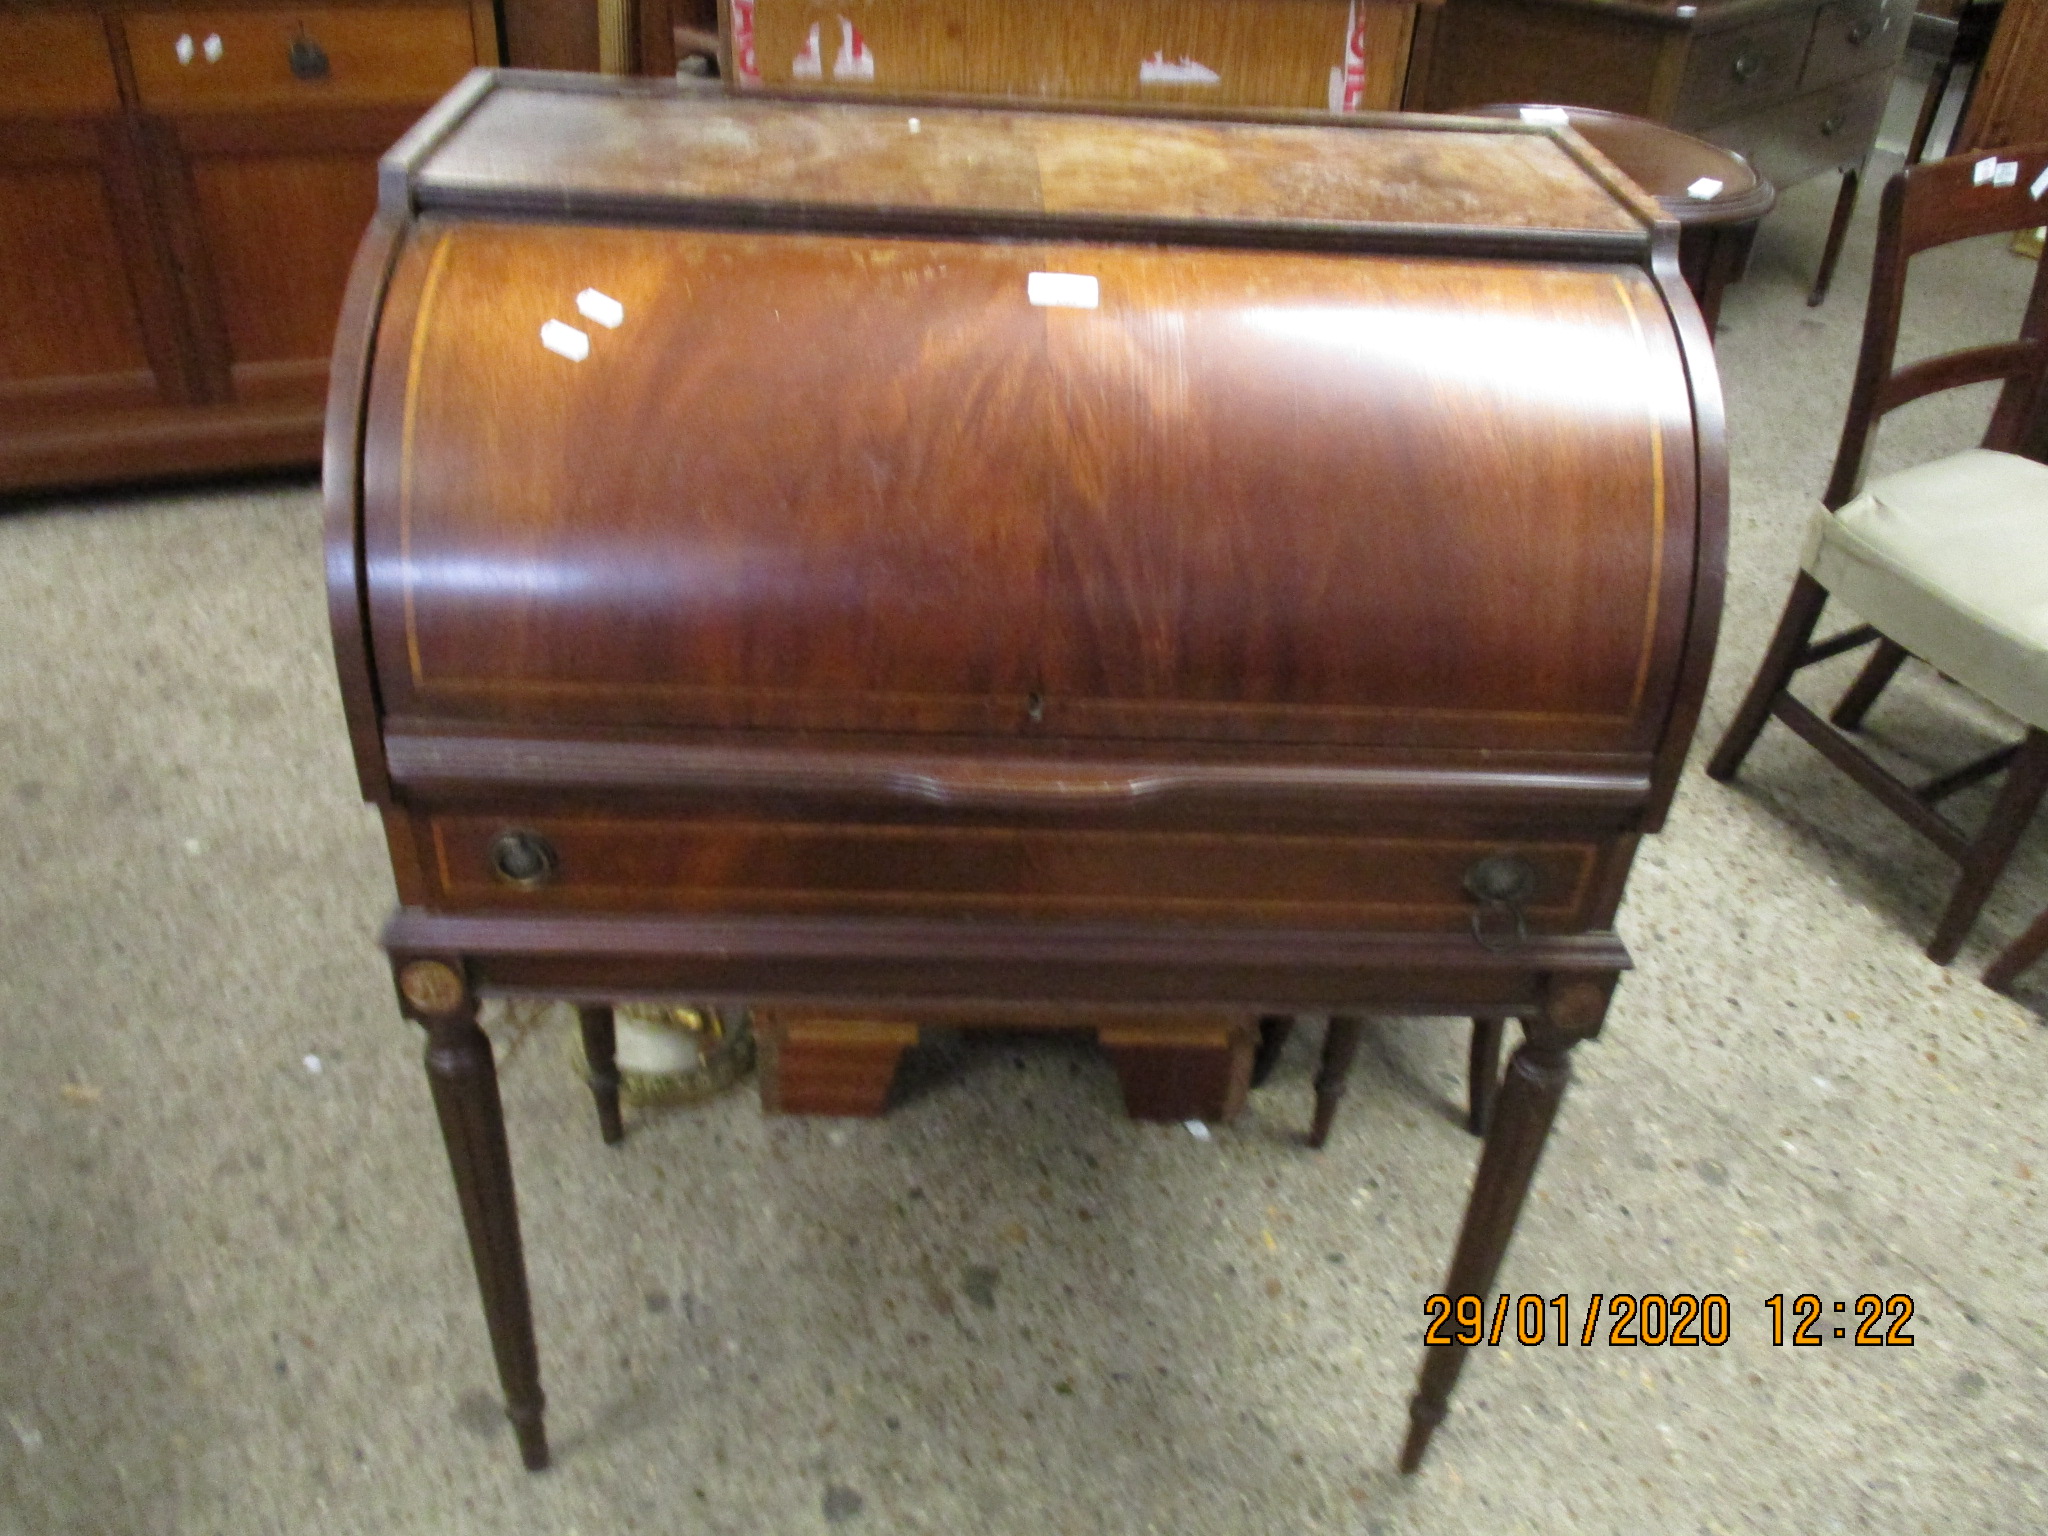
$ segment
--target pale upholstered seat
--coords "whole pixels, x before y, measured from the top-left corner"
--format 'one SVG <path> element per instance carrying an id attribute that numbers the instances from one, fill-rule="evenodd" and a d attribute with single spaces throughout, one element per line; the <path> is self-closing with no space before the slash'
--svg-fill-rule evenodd
<path id="1" fill-rule="evenodd" d="M 2041 410 L 2048 362 L 2048 263 L 2037 273 L 2018 339 L 1892 367 L 1910 257 L 1934 246 L 2040 224 L 2048 182 L 2048 146 L 2030 146 L 1912 166 L 1886 186 L 1858 371 L 1831 480 L 1808 530 L 1802 569 L 1752 688 L 1707 769 L 1712 778 L 1730 780 L 1768 719 L 1782 721 L 1962 867 L 1927 951 L 1939 964 L 1952 960 L 2048 787 L 2048 467 L 2018 454 Z M 1916 656 L 2026 725 L 2022 741 L 1913 787 L 1861 750 L 1850 735 L 1908 656 Z M 1884 412 L 1941 390 L 1995 380 L 2004 384 L 1982 447 L 1860 483 L 1873 428 Z M 1874 641 L 1875 653 L 1826 721 L 1788 690 L 1797 670 Z M 1947 795 L 2002 772 L 2006 775 L 1992 812 L 1976 833 L 1966 832 L 1935 809 Z M 2000 986 L 2048 948 L 2046 914 L 1986 972 Z M 1818 643 L 1811 638 L 1828 599 L 1838 599 L 1867 622 Z"/>
<path id="2" fill-rule="evenodd" d="M 2048 727 L 2048 466 L 2010 453 L 1975 449 L 1879 478 L 1835 512 L 1817 508 L 1808 530 L 1801 566 L 1832 595 L 1912 655 L 2029 725 Z"/>

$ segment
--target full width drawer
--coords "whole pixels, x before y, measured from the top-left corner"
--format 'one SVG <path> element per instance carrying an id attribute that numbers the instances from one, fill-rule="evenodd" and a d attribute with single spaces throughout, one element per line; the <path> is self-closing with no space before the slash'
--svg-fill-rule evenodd
<path id="1" fill-rule="evenodd" d="M 140 100 L 145 107 L 161 110 L 237 110 L 433 101 L 477 62 L 468 7 L 444 7 L 288 8 L 269 10 L 185 10 L 134 14 L 124 20 Z"/>
<path id="2" fill-rule="evenodd" d="M 1809 12 L 1801 11 L 1795 15 L 1699 36 L 1692 44 L 1673 117 L 1674 126 L 1689 128 L 1733 116 L 1776 102 L 1797 89 L 1812 23 Z"/>
<path id="3" fill-rule="evenodd" d="M 1803 90 L 1843 81 L 1896 61 L 1902 52 L 1913 13 L 1912 0 L 1833 0 L 1819 9 L 1801 80 Z"/>
<path id="4" fill-rule="evenodd" d="M 1860 159 L 1874 141 L 1890 89 L 1890 70 L 1881 69 L 1856 80 L 1803 95 L 1766 111 L 1701 130 L 1701 137 L 1748 157 L 1757 170 L 1781 188 Z"/>
<path id="5" fill-rule="evenodd" d="M 0 116 L 21 115 L 62 116 L 117 112 L 120 106 L 119 90 L 100 18 L 91 14 L 0 15 Z"/>
<path id="6" fill-rule="evenodd" d="M 1469 926 L 1479 902 L 1465 889 L 1468 875 L 1482 860 L 1509 858 L 1526 870 L 1530 888 L 1517 905 L 1530 928 L 1554 933 L 1584 926 L 1605 844 L 1595 839 L 1539 841 L 1115 829 L 1096 830 L 983 825 L 917 825 L 805 821 L 458 815 L 424 818 L 423 864 L 437 904 L 467 907 L 971 916 L 1238 923 L 1252 920 L 1292 925 L 1435 931 Z M 1482 916 L 1489 929 L 1512 934 L 1515 912 L 1496 906 Z"/>

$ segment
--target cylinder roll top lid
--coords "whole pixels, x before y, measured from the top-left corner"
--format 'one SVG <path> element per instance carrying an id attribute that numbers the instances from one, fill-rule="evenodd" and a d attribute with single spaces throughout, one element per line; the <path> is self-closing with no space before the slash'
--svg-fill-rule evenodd
<path id="1" fill-rule="evenodd" d="M 635 729 L 1027 733 L 1049 737 L 1628 752 L 1653 747 L 1672 707 L 1701 537 L 1694 391 L 1666 284 L 1651 279 L 1649 211 L 1571 136 L 1507 125 L 1361 129 L 650 96 L 633 102 L 642 128 L 607 158 L 573 92 L 527 124 L 503 87 L 413 167 L 363 392 L 362 570 L 378 691 L 387 714 L 414 720 Z M 1107 170 L 1074 149 L 1091 123 Z M 1287 175 L 1242 175 L 1264 153 Z"/>

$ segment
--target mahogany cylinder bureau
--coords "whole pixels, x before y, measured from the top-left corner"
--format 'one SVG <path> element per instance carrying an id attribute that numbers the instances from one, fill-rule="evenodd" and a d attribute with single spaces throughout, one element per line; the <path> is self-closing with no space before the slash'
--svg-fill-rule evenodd
<path id="1" fill-rule="evenodd" d="M 1661 824 L 1695 720 L 1718 619 L 1726 478 L 1712 353 L 1660 210 L 1569 130 L 1518 122 L 1400 117 L 1228 119 L 720 96 L 649 83 L 479 71 L 391 153 L 340 326 L 326 451 L 331 617 L 362 789 L 382 809 L 402 905 L 384 933 L 404 1012 L 420 1025 L 506 1397 L 529 1466 L 548 1455 L 509 1159 L 480 994 L 577 999 L 602 1091 L 613 1000 L 673 996 L 831 1010 L 1068 1007 L 1102 1018 L 1332 1010 L 1522 1018 L 1445 1289 L 1487 1294 L 1580 1040 L 1597 1033 L 1627 954 L 1612 925 L 1637 838 Z M 1452 1347 L 1428 1355 L 1403 1465 L 1417 1464 L 1463 1357 Z"/>

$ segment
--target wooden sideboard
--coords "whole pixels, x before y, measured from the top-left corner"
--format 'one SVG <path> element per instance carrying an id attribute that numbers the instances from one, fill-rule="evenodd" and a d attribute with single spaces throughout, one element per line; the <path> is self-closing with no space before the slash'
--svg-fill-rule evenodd
<path id="1" fill-rule="evenodd" d="M 475 64 L 497 60 L 496 23 L 490 4 L 458 0 L 387 0 L 298 7 L 216 0 L 204 6 L 39 5 L 0 12 L 0 232 L 0 493 L 57 485 L 318 462 L 332 336 L 353 250 L 376 205 L 375 161 L 428 105 Z"/>

